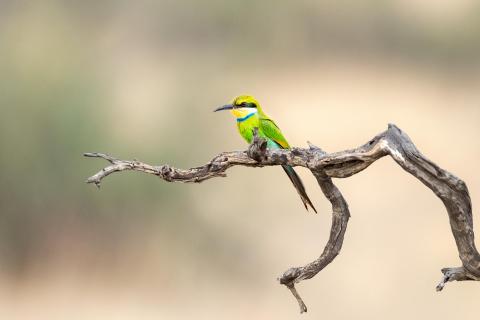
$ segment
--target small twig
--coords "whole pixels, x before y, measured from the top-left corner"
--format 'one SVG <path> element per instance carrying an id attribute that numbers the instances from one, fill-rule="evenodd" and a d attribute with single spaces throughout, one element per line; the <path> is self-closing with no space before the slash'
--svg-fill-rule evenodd
<path id="1" fill-rule="evenodd" d="M 435 289 L 438 291 L 442 291 L 446 283 L 453 281 L 480 281 L 480 277 L 474 276 L 476 275 L 471 274 L 463 267 L 458 267 L 454 268 L 445 268 L 440 271 L 444 274 L 442 278 L 442 279 Z"/>
<path id="2" fill-rule="evenodd" d="M 298 293 L 294 285 L 292 283 L 291 285 L 287 285 L 287 287 L 291 292 L 292 294 L 296 299 L 299 305 L 300 309 L 300 313 L 308 312 L 307 311 L 307 307 Z"/>

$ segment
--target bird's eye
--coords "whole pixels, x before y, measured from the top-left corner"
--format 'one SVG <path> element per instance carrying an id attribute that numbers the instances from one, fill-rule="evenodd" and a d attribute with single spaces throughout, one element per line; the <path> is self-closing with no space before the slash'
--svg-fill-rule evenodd
<path id="1" fill-rule="evenodd" d="M 247 103 L 245 102 L 243 102 L 239 105 L 242 107 L 246 107 L 247 105 Z"/>

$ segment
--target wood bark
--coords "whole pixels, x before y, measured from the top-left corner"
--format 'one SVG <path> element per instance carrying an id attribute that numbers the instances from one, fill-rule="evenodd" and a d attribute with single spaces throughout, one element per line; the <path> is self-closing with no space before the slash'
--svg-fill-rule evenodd
<path id="1" fill-rule="evenodd" d="M 329 239 L 321 255 L 314 261 L 304 266 L 289 268 L 279 279 L 280 283 L 288 287 L 300 305 L 300 312 L 306 312 L 307 308 L 295 288 L 295 284 L 313 277 L 335 259 L 341 249 L 350 214 L 347 202 L 333 182 L 331 178 L 347 178 L 365 169 L 375 161 L 387 155 L 391 156 L 398 165 L 414 176 L 435 193 L 443 202 L 449 216 L 451 228 L 458 250 L 461 266 L 442 269 L 443 277 L 435 289 L 440 292 L 449 281 L 480 280 L 480 256 L 475 246 L 471 202 L 467 186 L 463 181 L 426 158 L 420 153 L 406 133 L 391 123 L 385 132 L 380 133 L 365 144 L 355 149 L 332 153 L 328 153 L 309 143 L 309 148 L 293 148 L 289 150 L 270 150 L 266 148 L 266 141 L 255 134 L 254 140 L 246 151 L 222 152 L 205 165 L 189 169 L 179 169 L 166 165 L 154 166 L 137 161 L 120 160 L 101 153 L 85 153 L 84 156 L 102 158 L 111 163 L 85 181 L 100 186 L 102 179 L 115 172 L 131 170 L 155 175 L 168 182 L 192 182 L 197 183 L 216 177 L 226 177 L 225 171 L 232 166 L 258 167 L 282 165 L 300 166 L 307 168 L 312 172 L 325 196 L 332 204 L 332 224 Z"/>

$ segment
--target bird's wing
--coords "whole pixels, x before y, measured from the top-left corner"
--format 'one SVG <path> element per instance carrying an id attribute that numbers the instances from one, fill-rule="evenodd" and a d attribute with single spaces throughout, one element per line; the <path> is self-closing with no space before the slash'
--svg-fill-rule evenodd
<path id="1" fill-rule="evenodd" d="M 283 135 L 279 128 L 274 122 L 274 121 L 268 118 L 260 118 L 260 130 L 270 139 L 277 143 L 281 148 L 285 149 L 289 149 L 290 147 L 287 141 Z"/>

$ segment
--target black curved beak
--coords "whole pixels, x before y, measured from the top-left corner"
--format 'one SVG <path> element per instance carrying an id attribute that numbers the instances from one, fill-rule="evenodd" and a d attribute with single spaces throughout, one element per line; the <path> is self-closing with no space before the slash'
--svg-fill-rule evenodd
<path id="1" fill-rule="evenodd" d="M 228 105 L 225 105 L 214 110 L 214 112 L 226 110 L 230 110 L 234 108 L 235 107 L 231 104 L 226 104 Z"/>

